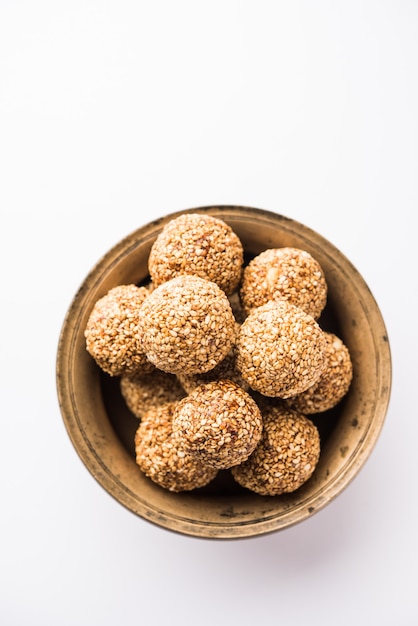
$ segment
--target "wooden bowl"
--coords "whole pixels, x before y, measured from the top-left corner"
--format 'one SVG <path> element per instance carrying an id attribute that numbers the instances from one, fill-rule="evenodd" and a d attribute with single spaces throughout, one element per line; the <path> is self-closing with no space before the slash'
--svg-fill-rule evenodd
<path id="1" fill-rule="evenodd" d="M 63 324 L 57 353 L 57 390 L 63 419 L 70 438 L 82 461 L 101 486 L 120 503 L 142 518 L 170 530 L 197 537 L 227 539 L 254 536 L 280 530 L 306 519 L 334 499 L 360 471 L 371 452 L 382 429 L 389 401 L 391 382 L 391 357 L 385 326 L 376 301 L 361 276 L 346 257 L 327 240 L 307 227 L 287 217 L 260 209 L 236 206 L 215 206 L 190 209 L 182 212 L 205 212 L 220 218 L 229 224 L 241 239 L 248 259 L 267 248 L 291 246 L 307 250 L 318 260 L 324 270 L 328 286 L 328 303 L 319 321 L 324 330 L 335 332 L 349 348 L 353 364 L 353 379 L 349 392 L 337 407 L 313 418 L 321 434 L 321 457 L 313 476 L 295 493 L 273 497 L 263 497 L 242 488 L 235 483 L 228 470 L 222 471 L 210 485 L 192 492 L 176 494 L 161 488 L 144 476 L 136 465 L 134 453 L 134 434 L 139 422 L 127 409 L 119 391 L 119 380 L 103 374 L 86 351 L 84 331 L 88 317 L 96 301 L 117 284 L 142 283 L 148 276 L 147 261 L 152 243 L 167 222 L 181 213 L 173 213 L 143 226 L 117 244 L 94 267 L 73 299 Z"/>

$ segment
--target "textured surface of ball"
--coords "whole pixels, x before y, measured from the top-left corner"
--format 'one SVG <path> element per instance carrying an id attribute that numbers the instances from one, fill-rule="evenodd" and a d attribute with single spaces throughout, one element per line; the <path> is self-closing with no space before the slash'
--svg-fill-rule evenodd
<path id="1" fill-rule="evenodd" d="M 118 286 L 111 289 L 101 298 L 96 302 L 88 319 L 84 333 L 86 341 L 86 347 L 88 351 L 102 370 L 112 376 L 120 376 L 124 374 L 132 374 L 151 371 L 153 367 L 147 358 L 141 346 L 141 340 L 138 330 L 139 312 L 143 303 L 149 295 L 149 291 L 145 288 L 131 284 Z"/>
<path id="2" fill-rule="evenodd" d="M 248 458 L 261 438 L 262 428 L 262 420 L 260 411 L 251 396 L 236 384 L 228 380 L 220 380 L 201 385 L 176 405 L 173 421 L 173 430 L 184 442 L 185 447 L 204 463 L 218 469 L 226 469 Z"/>
<path id="3" fill-rule="evenodd" d="M 143 473 L 154 482 L 164 488 L 174 492 L 188 491 L 205 486 L 214 479 L 217 473 L 216 469 L 203 465 L 195 456 L 190 454 L 173 434 L 172 421 L 175 403 L 168 403 L 150 410 L 143 416 L 135 435 L 135 445 L 136 463 Z"/>
<path id="4" fill-rule="evenodd" d="M 270 300 L 283 299 L 298 307 L 316 319 L 318 319 L 326 304 L 327 296 L 327 285 L 323 271 L 320 265 L 307 251 L 289 247 L 267 249 L 254 258 L 244 269 L 240 294 L 243 307 L 247 314 L 253 309 L 264 304 Z"/>
<path id="5" fill-rule="evenodd" d="M 236 334 L 236 324 L 228 298 L 222 290 L 213 282 L 194 276 L 183 275 L 163 283 L 150 294 L 141 308 L 138 327 L 141 336 L 142 348 L 151 362 L 161 370 L 174 374 L 181 373 L 195 374 L 209 371 L 225 358 L 234 343 Z"/>
<path id="6" fill-rule="evenodd" d="M 316 426 L 305 416 L 293 410 L 282 407 L 272 407 L 263 413 L 263 432 L 261 440 L 255 450 L 247 460 L 238 466 L 231 468 L 231 472 L 234 478 L 241 486 L 264 496 L 272 496 L 293 492 L 304 484 L 312 475 L 317 465 L 320 454 L 320 438 Z"/>
<path id="7" fill-rule="evenodd" d="M 313 317 L 285 301 L 270 301 L 252 312 L 241 325 L 236 347 L 237 353 L 236 366 L 252 389 L 267 396 L 288 398 L 304 391 L 318 380 L 325 366 L 325 340 L 323 331 Z"/>
<path id="8" fill-rule="evenodd" d="M 179 275 L 192 274 L 216 283 L 225 293 L 230 294 L 237 288 L 241 278 L 243 261 L 243 248 L 240 240 L 229 225 L 222 220 L 207 214 L 187 213 L 172 219 L 158 236 L 151 249 L 148 262 L 149 272 L 153 283 L 157 286 Z"/>
<path id="9" fill-rule="evenodd" d="M 186 395 L 184 390 L 175 376 L 155 368 L 150 373 L 133 376 L 125 375 L 121 377 L 120 384 L 121 393 L 129 409 L 136 417 L 141 418 L 145 413 L 151 409 L 156 408 L 164 404 L 174 402 L 180 400 Z"/>
<path id="10" fill-rule="evenodd" d="M 302 393 L 288 399 L 286 402 L 289 406 L 298 410 L 308 415 L 326 411 L 337 405 L 348 392 L 352 380 L 353 370 L 350 354 L 348 348 L 336 334 L 324 332 L 326 343 L 325 351 L 326 363 L 325 368 L 317 382 Z"/>
<path id="11" fill-rule="evenodd" d="M 195 388 L 202 384 L 218 380 L 227 379 L 233 381 L 247 391 L 249 390 L 249 385 L 243 378 L 236 366 L 236 354 L 235 343 L 239 333 L 240 325 L 235 324 L 236 333 L 234 342 L 230 351 L 222 361 L 212 369 L 204 373 L 190 374 L 183 372 L 177 374 L 177 378 L 184 390 L 188 393 L 192 392 Z"/>

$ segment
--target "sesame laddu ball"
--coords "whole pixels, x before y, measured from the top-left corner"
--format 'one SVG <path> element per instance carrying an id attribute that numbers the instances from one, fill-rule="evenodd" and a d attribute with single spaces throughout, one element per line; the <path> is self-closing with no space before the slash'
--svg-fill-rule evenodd
<path id="1" fill-rule="evenodd" d="M 348 391 L 352 380 L 353 372 L 351 357 L 348 349 L 341 339 L 334 334 L 325 332 L 326 348 L 325 346 L 326 365 L 324 370 L 316 383 L 300 394 L 286 400 L 287 405 L 300 411 L 308 415 L 329 410 L 339 403 Z"/>
<path id="2" fill-rule="evenodd" d="M 240 327 L 240 331 L 236 346 L 237 354 L 236 366 L 252 389 L 267 396 L 287 398 L 303 392 L 318 380 L 325 367 L 325 340 L 323 331 L 313 317 L 285 301 L 277 301 L 269 302 L 253 310 Z"/>
<path id="3" fill-rule="evenodd" d="M 235 340 L 236 333 L 235 328 L 236 323 L 227 296 L 215 283 L 195 276 L 183 275 L 170 280 L 157 287 L 147 298 L 141 308 L 139 315 L 139 327 L 143 350 L 154 365 L 163 371 L 175 374 L 180 373 L 196 374 L 208 371 L 216 366 L 229 352 Z"/>
<path id="4" fill-rule="evenodd" d="M 182 442 L 173 434 L 172 421 L 175 403 L 168 403 L 149 410 L 143 417 L 135 435 L 135 446 L 136 462 L 141 471 L 154 482 L 160 486 L 173 492 L 189 491 L 206 485 L 215 478 L 218 470 L 204 465 L 193 455 L 186 450 Z"/>
<path id="5" fill-rule="evenodd" d="M 142 348 L 138 331 L 138 317 L 141 306 L 149 295 L 149 291 L 144 287 L 129 284 L 115 287 L 111 289 L 95 303 L 86 325 L 85 332 L 86 346 L 87 350 L 102 370 L 112 376 L 120 376 L 127 373 L 148 372 L 154 368 L 147 358 Z"/>
<path id="6" fill-rule="evenodd" d="M 293 410 L 278 406 L 271 408 L 263 413 L 263 432 L 261 441 L 248 459 L 240 465 L 231 468 L 231 472 L 235 480 L 242 486 L 263 496 L 274 496 L 286 493 L 291 493 L 303 485 L 312 475 L 317 465 L 320 454 L 320 439 L 318 430 L 309 418 Z"/>
<path id="7" fill-rule="evenodd" d="M 147 411 L 167 403 L 177 401 L 183 398 L 186 394 L 183 388 L 175 376 L 155 368 L 151 373 L 144 374 L 140 374 L 133 376 L 125 375 L 121 377 L 120 384 L 121 393 L 129 409 L 137 418 L 141 418 Z"/>
<path id="8" fill-rule="evenodd" d="M 261 438 L 262 428 L 262 419 L 260 411 L 251 396 L 235 383 L 229 380 L 220 380 L 204 384 L 198 387 L 185 398 L 177 403 L 173 418 L 173 430 L 184 442 L 185 447 L 205 464 L 218 469 L 226 469 L 247 459 Z"/>
<path id="9" fill-rule="evenodd" d="M 190 274 L 215 282 L 225 293 L 230 294 L 237 288 L 241 278 L 243 262 L 243 248 L 240 240 L 229 225 L 222 220 L 209 215 L 191 213 L 182 215 L 172 219 L 158 236 L 151 249 L 148 264 L 150 276 L 156 286 L 179 275 Z"/>
<path id="10" fill-rule="evenodd" d="M 267 249 L 251 260 L 244 270 L 242 280 L 240 295 L 243 307 L 247 314 L 254 308 L 262 305 L 272 299 L 284 299 L 297 306 L 317 320 L 325 306 L 327 298 L 327 285 L 323 271 L 318 262 L 306 251 L 289 247 Z"/>

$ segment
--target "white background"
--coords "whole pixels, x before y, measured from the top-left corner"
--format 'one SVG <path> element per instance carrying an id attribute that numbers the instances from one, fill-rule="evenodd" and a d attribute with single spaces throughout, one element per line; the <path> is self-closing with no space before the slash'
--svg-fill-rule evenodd
<path id="1" fill-rule="evenodd" d="M 418 522 L 417 487 L 417 266 L 416 215 L 418 196 L 418 8 L 417 0 L 287 1 L 53 1 L 0 0 L 0 108 L 1 306 L 0 559 L 0 623 L 5 626 L 95 626 L 143 624 L 241 624 L 409 626 L 418 624 L 416 529 Z M 393 359 L 392 399 L 382 434 L 361 473 L 334 502 L 299 526 L 257 539 L 209 542 L 171 533 L 138 518 L 113 500 L 89 474 L 70 443 L 59 411 L 55 387 L 55 356 L 62 321 L 75 292 L 96 261 L 120 239 L 153 218 L 177 210 L 216 203 L 248 205 L 282 213 L 317 230 L 342 250 L 362 273 L 381 308 L 388 329 Z"/>

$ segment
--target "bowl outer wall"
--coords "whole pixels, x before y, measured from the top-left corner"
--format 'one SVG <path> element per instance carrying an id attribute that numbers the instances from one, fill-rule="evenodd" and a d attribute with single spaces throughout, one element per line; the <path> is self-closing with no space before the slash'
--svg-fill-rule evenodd
<path id="1" fill-rule="evenodd" d="M 386 328 L 378 306 L 366 283 L 350 261 L 332 244 L 316 232 L 294 220 L 266 210 L 237 206 L 213 206 L 194 208 L 169 214 L 138 229 L 117 244 L 98 262 L 85 279 L 70 305 L 63 323 L 57 353 L 57 392 L 64 423 L 74 447 L 84 464 L 100 485 L 120 503 L 139 516 L 166 529 L 197 537 L 227 539 L 254 536 L 280 530 L 300 522 L 321 509 L 343 491 L 364 465 L 380 434 L 388 407 L 391 383 L 391 358 Z M 102 392 L 100 371 L 85 349 L 84 330 L 89 315 L 96 301 L 115 285 L 142 282 L 148 277 L 147 260 L 153 242 L 166 223 L 180 214 L 194 212 L 208 213 L 226 221 L 239 236 L 247 253 L 254 256 L 266 248 L 292 246 L 307 250 L 318 260 L 324 270 L 328 286 L 328 308 L 332 308 L 338 323 L 338 333 L 350 350 L 354 374 L 351 388 L 339 408 L 338 418 L 322 448 L 320 461 L 312 478 L 294 493 L 276 497 L 262 497 L 245 490 L 234 495 L 220 493 L 208 496 L 200 491 L 175 494 L 162 489 L 144 477 L 137 467 L 133 455 L 122 443 L 109 419 Z"/>

